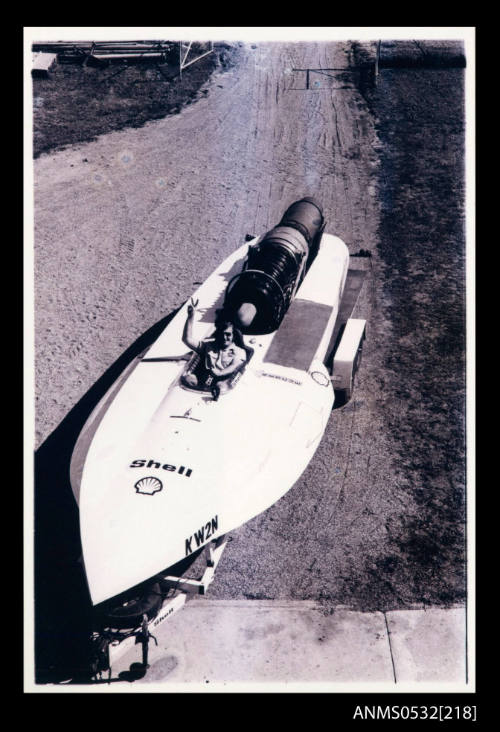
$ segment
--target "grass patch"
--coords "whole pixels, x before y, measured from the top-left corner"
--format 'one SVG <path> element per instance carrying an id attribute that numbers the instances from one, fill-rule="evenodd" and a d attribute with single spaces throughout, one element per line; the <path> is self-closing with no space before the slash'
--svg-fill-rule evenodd
<path id="1" fill-rule="evenodd" d="M 214 44 L 214 51 L 184 70 L 181 77 L 175 75 L 178 71 L 177 59 L 173 58 L 162 64 L 147 62 L 140 63 L 114 62 L 106 66 L 93 66 L 89 64 L 59 63 L 54 66 L 48 78 L 33 78 L 33 153 L 35 158 L 41 154 L 73 144 L 93 140 L 99 135 L 128 127 L 139 127 L 151 120 L 162 118 L 169 114 L 177 113 L 186 105 L 209 91 L 201 88 L 216 70 L 225 70 L 233 65 L 238 50 L 226 44 Z"/>

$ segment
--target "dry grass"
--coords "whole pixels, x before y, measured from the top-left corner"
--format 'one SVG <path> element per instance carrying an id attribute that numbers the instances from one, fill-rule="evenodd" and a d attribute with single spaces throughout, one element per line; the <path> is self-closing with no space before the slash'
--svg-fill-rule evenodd
<path id="1" fill-rule="evenodd" d="M 184 105 L 189 104 L 201 94 L 209 92 L 201 89 L 216 68 L 224 68 L 230 65 L 235 51 L 225 44 L 216 44 L 213 52 L 185 69 L 181 79 L 175 75 L 178 70 L 174 59 L 170 64 L 115 62 L 106 67 L 63 63 L 56 64 L 48 78 L 33 78 L 34 137 L 33 142 L 33 152 L 35 159 L 42 153 L 76 143 L 92 140 L 99 135 L 126 127 L 138 127 L 149 121 L 179 112 Z"/>

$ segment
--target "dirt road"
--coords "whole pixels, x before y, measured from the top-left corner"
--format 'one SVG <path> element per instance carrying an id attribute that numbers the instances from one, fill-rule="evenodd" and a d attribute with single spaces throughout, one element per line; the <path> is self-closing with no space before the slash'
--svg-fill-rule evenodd
<path id="1" fill-rule="evenodd" d="M 360 609 L 386 609 L 439 600 L 440 586 L 448 580 L 438 573 L 415 582 L 422 559 L 411 547 L 395 549 L 394 539 L 421 509 L 407 483 L 414 478 L 400 460 L 401 447 L 384 416 L 396 375 L 386 366 L 394 352 L 390 299 L 383 287 L 388 268 L 378 249 L 381 208 L 379 186 L 381 144 L 373 115 L 358 89 L 348 43 L 270 44 L 241 47 L 239 61 L 231 70 L 215 75 L 207 86 L 208 93 L 181 113 L 139 128 L 116 132 L 68 150 L 42 156 L 35 161 L 36 395 L 36 443 L 41 445 L 75 404 L 138 336 L 182 303 L 219 262 L 243 242 L 246 233 L 258 234 L 275 224 L 291 201 L 312 194 L 324 205 L 328 231 L 343 238 L 352 253 L 369 248 L 373 256 L 357 262 L 370 270 L 355 313 L 368 320 L 368 336 L 353 401 L 333 414 L 323 440 L 311 464 L 294 488 L 268 511 L 234 532 L 211 592 L 211 598 L 320 599 L 327 608 L 341 603 Z M 307 68 L 346 69 L 334 74 L 292 70 Z M 402 421 L 407 407 L 402 400 L 396 408 Z M 449 571 L 461 574 L 461 556 Z M 404 437 L 411 444 L 415 434 Z"/>

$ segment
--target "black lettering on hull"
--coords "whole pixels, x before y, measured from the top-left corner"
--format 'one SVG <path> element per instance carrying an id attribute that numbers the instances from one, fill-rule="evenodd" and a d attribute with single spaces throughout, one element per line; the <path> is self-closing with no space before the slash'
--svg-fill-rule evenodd
<path id="1" fill-rule="evenodd" d="M 180 475 L 184 475 L 186 477 L 190 477 L 193 471 L 189 468 L 186 469 L 186 467 L 182 465 L 178 467 L 174 465 L 166 463 L 162 465 L 159 461 L 155 461 L 154 459 L 146 460 L 148 459 L 136 459 L 128 466 L 131 468 L 136 468 L 145 467 L 145 466 L 149 469 L 153 468 L 156 469 L 162 469 L 169 472 L 176 472 Z"/>
<path id="2" fill-rule="evenodd" d="M 208 541 L 214 534 L 218 527 L 218 516 L 215 516 L 192 535 L 185 540 L 185 556 L 189 555 L 194 551 L 193 546 L 193 538 L 196 544 L 195 548 L 198 548 Z"/>
<path id="3" fill-rule="evenodd" d="M 204 534 L 204 527 L 202 527 L 199 531 L 195 532 L 194 536 L 195 538 L 197 547 L 201 546 L 204 542 L 205 541 Z"/>

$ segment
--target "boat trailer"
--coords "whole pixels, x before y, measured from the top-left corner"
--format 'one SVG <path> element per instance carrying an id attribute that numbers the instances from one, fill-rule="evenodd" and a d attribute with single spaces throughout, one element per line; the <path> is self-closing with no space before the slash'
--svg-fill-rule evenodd
<path id="1" fill-rule="evenodd" d="M 226 534 L 214 540 L 204 548 L 202 554 L 206 563 L 201 579 L 196 579 L 159 574 L 154 578 L 154 582 L 160 582 L 165 591 L 165 599 L 157 613 L 151 618 L 144 612 L 141 624 L 132 629 L 123 630 L 107 627 L 99 632 L 95 631 L 92 635 L 91 642 L 93 651 L 91 668 L 92 680 L 103 681 L 103 673 L 107 672 L 107 681 L 111 681 L 113 664 L 135 645 L 141 645 L 142 661 L 131 665 L 131 670 L 137 674 L 137 678 L 143 676 L 148 667 L 149 644 L 152 639 L 157 646 L 157 640 L 152 632 L 184 606 L 188 596 L 195 594 L 205 595 L 214 578 L 216 569 L 229 538 Z"/>

